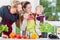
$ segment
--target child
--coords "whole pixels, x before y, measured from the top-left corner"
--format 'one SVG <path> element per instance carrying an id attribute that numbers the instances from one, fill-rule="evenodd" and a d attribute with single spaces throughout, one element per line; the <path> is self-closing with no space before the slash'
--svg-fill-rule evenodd
<path id="1" fill-rule="evenodd" d="M 39 36 L 43 35 L 42 36 L 44 35 L 40 33 L 42 32 L 39 30 L 40 26 L 40 23 L 43 23 L 45 20 L 45 16 L 43 14 L 43 6 L 42 5 L 38 5 L 36 8 L 36 31 Z"/>
<path id="2" fill-rule="evenodd" d="M 38 17 L 36 19 L 41 22 L 44 22 L 44 18 L 45 18 L 43 14 L 43 6 L 40 5 L 36 7 L 36 15 L 37 13 L 36 17 Z"/>

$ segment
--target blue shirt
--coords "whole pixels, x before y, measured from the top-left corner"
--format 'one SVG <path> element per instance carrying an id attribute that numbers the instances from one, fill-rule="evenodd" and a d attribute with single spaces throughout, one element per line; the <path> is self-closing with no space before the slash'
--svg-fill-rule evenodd
<path id="1" fill-rule="evenodd" d="M 8 9 L 8 6 L 4 6 L 0 8 L 0 15 L 2 18 L 2 22 L 0 23 L 3 23 L 6 17 L 7 16 L 10 21 L 13 22 L 18 19 L 18 14 L 11 14 Z"/>

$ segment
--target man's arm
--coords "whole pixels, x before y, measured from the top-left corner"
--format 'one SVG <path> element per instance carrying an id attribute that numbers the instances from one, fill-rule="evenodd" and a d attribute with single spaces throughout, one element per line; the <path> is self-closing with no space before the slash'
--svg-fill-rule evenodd
<path id="1" fill-rule="evenodd" d="M 1 25 L 2 18 L 1 16 L 0 19 L 0 23 Z"/>
<path id="2" fill-rule="evenodd" d="M 3 13 L 2 12 L 2 8 L 0 8 L 0 25 L 2 23 L 2 19 Z"/>

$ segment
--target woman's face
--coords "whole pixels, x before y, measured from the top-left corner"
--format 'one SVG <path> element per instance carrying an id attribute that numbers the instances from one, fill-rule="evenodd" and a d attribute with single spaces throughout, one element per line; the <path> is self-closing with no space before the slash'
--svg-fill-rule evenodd
<path id="1" fill-rule="evenodd" d="M 31 12 L 31 8 L 32 8 L 31 4 L 27 4 L 27 5 L 25 9 L 26 12 L 29 13 Z"/>
<path id="2" fill-rule="evenodd" d="M 17 6 L 18 13 L 19 12 L 23 11 L 22 10 L 22 5 L 21 4 Z"/>

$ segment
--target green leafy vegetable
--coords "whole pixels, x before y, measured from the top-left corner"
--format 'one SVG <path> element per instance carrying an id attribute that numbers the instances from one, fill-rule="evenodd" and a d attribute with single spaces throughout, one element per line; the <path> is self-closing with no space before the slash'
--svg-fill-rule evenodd
<path id="1" fill-rule="evenodd" d="M 54 27 L 50 24 L 47 22 L 43 22 L 45 23 L 40 23 L 40 30 L 43 32 L 53 32 L 54 31 Z"/>
<path id="2" fill-rule="evenodd" d="M 8 28 L 7 25 L 0 25 L 0 33 L 4 31 L 8 32 Z"/>

